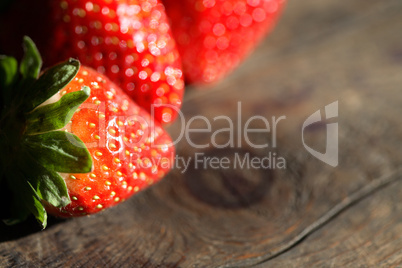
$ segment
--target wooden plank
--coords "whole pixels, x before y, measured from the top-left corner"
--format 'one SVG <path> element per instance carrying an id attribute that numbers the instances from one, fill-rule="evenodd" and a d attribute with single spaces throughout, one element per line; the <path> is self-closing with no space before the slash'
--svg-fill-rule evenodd
<path id="1" fill-rule="evenodd" d="M 372 208 L 377 202 L 366 200 L 342 215 L 329 225 L 325 226 L 298 246 L 268 262 L 263 262 L 277 253 L 344 199 L 382 177 L 397 171 L 401 167 L 402 131 L 399 115 L 402 111 L 400 90 L 402 83 L 401 51 L 402 3 L 397 1 L 356 0 L 346 3 L 334 0 L 290 1 L 282 20 L 274 34 L 264 42 L 254 54 L 228 78 L 206 90 L 191 88 L 185 99 L 183 113 L 186 121 L 196 115 L 202 115 L 211 120 L 213 131 L 229 126 L 222 120 L 212 120 L 220 114 L 235 119 L 234 125 L 244 126 L 245 121 L 256 114 L 266 118 L 286 116 L 277 126 L 277 148 L 253 149 L 243 138 L 241 148 L 219 150 L 211 148 L 195 149 L 183 138 L 177 146 L 178 156 L 195 158 L 196 153 L 214 156 L 234 158 L 236 153 L 241 156 L 248 154 L 262 157 L 271 151 L 286 160 L 286 169 L 262 170 L 207 170 L 191 168 L 184 174 L 177 168 L 163 181 L 116 208 L 94 216 L 70 220 L 52 220 L 45 232 L 34 229 L 32 221 L 13 229 L 1 225 L 0 263 L 4 266 L 111 266 L 168 267 L 243 266 L 262 262 L 266 265 L 299 265 L 323 264 L 320 256 L 327 256 L 335 264 L 366 264 L 367 259 L 354 259 L 350 253 L 341 254 L 345 243 L 348 249 L 362 247 L 357 256 L 370 255 L 369 264 L 397 264 L 400 248 L 398 239 L 390 239 L 400 231 L 399 216 L 400 186 L 384 188 L 378 207 Z M 305 119 L 317 110 L 334 101 L 339 102 L 339 117 L 332 122 L 339 122 L 339 166 L 335 168 L 328 166 L 307 153 L 301 141 L 301 128 Z M 306 130 L 306 143 L 316 149 L 324 149 L 326 137 L 325 123 Z M 272 142 L 272 136 L 253 134 L 250 139 L 256 143 Z M 210 142 L 210 135 L 192 135 L 191 139 L 198 143 Z M 168 128 L 175 138 L 180 134 L 180 121 Z M 374 246 L 367 244 L 373 231 L 379 234 Z M 241 101 L 241 120 L 237 120 L 238 101 Z M 218 138 L 224 142 L 229 133 L 222 133 Z M 254 121 L 251 127 L 262 127 L 262 122 Z M 203 127 L 202 123 L 196 121 L 192 127 Z M 383 246 L 381 253 L 372 254 Z M 331 244 L 324 248 L 329 239 Z"/>
<path id="2" fill-rule="evenodd" d="M 401 267 L 402 263 L 402 238 L 401 234 L 402 230 L 401 198 L 402 194 L 402 184 L 399 182 L 389 186 L 376 194 L 371 196 L 344 213 L 320 230 L 312 235 L 296 247 L 284 254 L 268 262 L 263 263 L 260 267 L 338 267 Z"/>

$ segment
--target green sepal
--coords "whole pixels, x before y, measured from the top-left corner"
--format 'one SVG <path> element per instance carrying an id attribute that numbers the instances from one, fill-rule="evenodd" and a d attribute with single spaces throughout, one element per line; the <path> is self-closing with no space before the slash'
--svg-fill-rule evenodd
<path id="1" fill-rule="evenodd" d="M 43 205 L 40 201 L 40 197 L 32 186 L 19 171 L 9 173 L 8 179 L 14 181 L 9 184 L 14 194 L 13 202 L 11 204 L 13 210 L 12 213 L 13 213 L 12 217 L 7 219 L 3 219 L 3 222 L 8 225 L 13 225 L 23 221 L 30 215 L 28 214 L 33 214 L 44 230 L 47 224 L 47 214 L 45 209 Z"/>
<path id="2" fill-rule="evenodd" d="M 12 85 L 14 84 L 17 79 L 18 75 L 18 64 L 16 58 L 0 55 L 0 94 L 1 100 L 0 105 L 2 108 L 4 104 L 9 102 L 13 93 L 13 90 L 15 90 Z"/>
<path id="3" fill-rule="evenodd" d="M 13 84 L 17 77 L 18 71 L 18 63 L 16 59 L 15 58 L 6 56 L 0 55 L 0 88 L 2 91 L 6 88 L 10 87 Z"/>
<path id="4" fill-rule="evenodd" d="M 60 100 L 54 103 L 43 106 L 36 109 L 30 113 L 26 114 L 26 121 L 27 125 L 26 134 L 30 134 L 41 133 L 59 129 L 63 128 L 71 119 L 75 112 L 78 108 L 90 95 L 90 88 L 85 86 L 84 86 L 81 91 L 72 92 L 63 96 Z"/>
<path id="5" fill-rule="evenodd" d="M 67 187 L 65 182 L 61 176 L 56 172 L 52 170 L 47 169 L 40 164 L 32 155 L 25 153 L 20 165 L 23 171 L 22 171 L 27 181 L 29 181 L 32 186 L 40 199 L 38 200 L 44 200 L 56 207 L 63 207 L 69 204 L 71 201 L 69 197 Z"/>
<path id="6" fill-rule="evenodd" d="M 63 131 L 55 131 L 51 132 L 35 135 L 25 137 L 24 144 L 26 148 L 36 161 L 37 161 L 47 169 L 63 173 L 89 173 L 92 169 L 92 158 L 84 143 L 76 136 L 70 133 Z"/>
<path id="7" fill-rule="evenodd" d="M 49 69 L 38 78 L 42 62 L 37 49 L 29 37 L 24 37 L 24 43 L 25 55 L 20 65 L 19 72 L 14 59 L 4 56 L 0 58 L 0 85 L 1 89 L 0 98 L 1 110 L 0 125 L 0 148 L 3 152 L 0 163 L 0 174 L 1 184 L 10 189 L 10 198 L 6 199 L 14 202 L 10 203 L 11 211 L 7 208 L 3 216 L 9 218 L 3 221 L 8 224 L 15 224 L 27 218 L 32 213 L 41 224 L 42 228 L 46 228 L 47 218 L 45 206 L 64 207 L 71 202 L 65 181 L 58 173 L 89 173 L 92 169 L 92 159 L 84 143 L 76 136 L 70 133 L 62 131 L 53 131 L 62 128 L 70 121 L 72 116 L 81 103 L 89 97 L 90 91 L 86 86 L 80 91 L 67 94 L 55 103 L 51 103 L 51 98 L 72 81 L 79 71 L 80 65 L 78 61 L 71 59 L 54 67 Z M 46 104 L 49 99 L 51 104 Z M 8 101 L 3 97 L 7 97 Z"/>
<path id="8" fill-rule="evenodd" d="M 29 197 L 28 203 L 27 201 L 28 208 L 42 226 L 42 229 L 45 229 L 47 225 L 47 213 L 43 205 L 40 201 L 40 197 L 31 184 L 27 181 L 28 186 L 29 185 L 32 195 L 28 195 L 27 198 Z"/>
<path id="9" fill-rule="evenodd" d="M 40 54 L 36 46 L 32 40 L 32 39 L 26 36 L 24 36 L 23 41 L 23 45 L 25 53 L 22 60 L 20 64 L 20 72 L 23 78 L 32 80 L 36 79 L 39 75 L 42 64 L 42 60 L 40 56 Z"/>
<path id="10" fill-rule="evenodd" d="M 29 112 L 47 100 L 54 95 L 60 90 L 64 88 L 76 75 L 78 73 L 80 64 L 78 60 L 70 59 L 49 69 L 42 74 L 34 83 L 24 97 L 25 103 L 23 108 L 25 112 Z"/>

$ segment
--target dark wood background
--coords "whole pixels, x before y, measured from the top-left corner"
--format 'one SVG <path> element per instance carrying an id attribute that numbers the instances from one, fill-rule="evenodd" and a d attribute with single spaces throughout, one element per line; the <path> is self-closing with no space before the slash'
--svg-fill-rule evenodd
<path id="1" fill-rule="evenodd" d="M 260 170 L 197 170 L 193 168 L 182 174 L 181 169 L 175 169 L 160 183 L 137 195 L 122 205 L 94 216 L 67 220 L 50 219 L 49 227 L 44 232 L 37 229 L 34 219 L 12 228 L 0 224 L 0 266 L 58 267 L 241 267 L 255 265 L 266 267 L 338 266 L 343 267 L 402 267 L 402 181 L 402 142 L 402 0 L 353 0 L 349 1 L 327 0 L 290 0 L 278 27 L 238 69 L 222 82 L 214 85 L 189 89 L 184 102 L 183 111 L 185 121 L 196 115 L 203 115 L 211 120 L 218 115 L 226 115 L 236 120 L 237 101 L 242 101 L 242 122 L 254 115 L 268 117 L 286 115 L 277 130 L 277 147 L 269 149 L 286 160 L 286 169 Z M 339 165 L 335 169 L 308 154 L 301 143 L 301 128 L 304 120 L 315 111 L 334 101 L 339 101 L 339 116 L 335 121 L 339 123 Z M 261 156 L 268 152 L 244 145 L 240 148 L 228 149 L 194 149 L 183 138 L 177 146 L 178 156 L 189 157 L 201 152 L 208 156 L 231 157 L 235 154 Z M 307 143 L 316 149 L 323 149 L 326 136 L 326 124 L 317 124 L 305 131 Z M 192 140 L 200 143 L 209 141 L 208 135 L 193 135 Z M 168 128 L 173 137 L 179 134 L 180 126 L 178 122 Z M 256 133 L 252 138 L 256 143 L 268 138 Z M 214 131 L 223 127 L 216 121 L 212 126 Z M 256 120 L 254 127 L 261 127 Z"/>

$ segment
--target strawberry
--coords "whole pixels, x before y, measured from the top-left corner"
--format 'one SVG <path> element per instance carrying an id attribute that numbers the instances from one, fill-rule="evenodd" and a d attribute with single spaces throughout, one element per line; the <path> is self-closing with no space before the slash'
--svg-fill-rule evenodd
<path id="1" fill-rule="evenodd" d="M 173 121 L 181 105 L 184 88 L 180 60 L 176 45 L 171 33 L 163 5 L 157 0 L 92 0 L 88 1 L 66 0 L 14 0 L 13 4 L 7 12 L 0 16 L 0 25 L 9 25 L 0 34 L 0 50 L 16 55 L 15 47 L 19 47 L 19 43 L 23 35 L 29 35 L 36 43 L 43 56 L 47 67 L 70 57 L 77 58 L 83 64 L 94 68 L 99 72 L 107 75 L 111 80 L 119 85 L 136 103 L 150 112 L 155 104 L 154 116 L 160 123 L 169 123 Z"/>
<path id="2" fill-rule="evenodd" d="M 183 62 L 183 68 L 185 77 L 189 82 L 198 83 L 217 81 L 234 69 L 252 50 L 273 27 L 283 7 L 285 0 L 168 0 L 163 0 L 169 18 L 171 22 L 173 34 L 176 40 Z"/>
<path id="3" fill-rule="evenodd" d="M 0 87 L 1 91 L 0 146 L 2 153 L 0 157 L 0 174 L 1 196 L 9 196 L 13 203 L 7 215 L 1 215 L 9 223 L 15 223 L 26 218 L 29 213 L 33 213 L 44 228 L 46 224 L 47 213 L 62 217 L 72 217 L 96 213 L 123 201 L 135 193 L 158 181 L 169 171 L 174 151 L 170 138 L 158 123 L 154 123 L 148 113 L 137 105 L 115 84 L 103 75 L 90 68 L 81 66 L 77 60 L 71 59 L 47 70 L 38 78 L 41 59 L 32 41 L 27 36 L 24 40 L 26 53 L 20 66 L 20 74 L 18 74 L 16 60 L 11 57 L 0 56 Z"/>

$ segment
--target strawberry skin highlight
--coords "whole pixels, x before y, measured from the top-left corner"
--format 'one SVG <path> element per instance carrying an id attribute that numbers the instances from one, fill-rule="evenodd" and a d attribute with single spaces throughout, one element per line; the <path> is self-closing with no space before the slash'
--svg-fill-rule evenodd
<path id="1" fill-rule="evenodd" d="M 123 201 L 135 193 L 160 180 L 169 171 L 174 154 L 174 148 L 171 144 L 171 139 L 158 123 L 153 123 L 149 114 L 137 105 L 116 85 L 104 76 L 89 68 L 82 66 L 77 75 L 60 93 L 60 96 L 79 90 L 84 86 L 90 87 L 91 95 L 82 105 L 65 128 L 78 137 L 85 143 L 93 160 L 93 171 L 85 174 L 64 174 L 71 201 L 69 205 L 63 208 L 47 207 L 47 211 L 51 214 L 63 217 L 78 216 L 95 213 Z"/>

